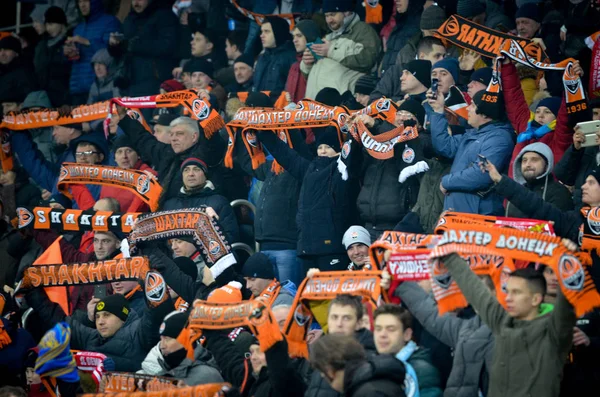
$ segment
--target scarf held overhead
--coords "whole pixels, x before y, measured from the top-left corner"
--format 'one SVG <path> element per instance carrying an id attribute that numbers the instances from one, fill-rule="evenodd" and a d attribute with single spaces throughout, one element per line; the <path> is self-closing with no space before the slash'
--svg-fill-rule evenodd
<path id="1" fill-rule="evenodd" d="M 212 273 L 215 278 L 230 266 L 237 263 L 229 245 L 216 222 L 206 214 L 206 207 L 200 208 L 190 208 L 179 210 L 155 212 L 141 215 L 138 219 L 128 239 L 130 246 L 131 252 L 135 252 L 137 243 L 162 240 L 187 236 L 193 237 Z"/>
<path id="2" fill-rule="evenodd" d="M 531 262 L 541 263 L 551 267 L 557 276 L 563 295 L 574 306 L 575 312 L 578 317 L 600 306 L 600 296 L 586 267 L 592 263 L 589 254 L 580 252 L 575 253 L 566 249 L 559 238 L 546 235 L 502 227 L 496 228 L 480 224 L 472 224 L 449 229 L 444 234 L 432 252 L 431 258 L 435 259 L 443 257 L 452 253 L 461 253 L 494 255 Z"/>
<path id="3" fill-rule="evenodd" d="M 125 233 L 131 232 L 133 226 L 140 213 L 119 213 L 102 211 L 86 210 L 62 209 L 47 207 L 37 207 L 29 209 L 20 206 L 17 210 L 17 220 L 16 225 L 19 229 L 26 228 L 32 228 L 38 230 L 53 230 L 59 233 L 75 231 L 91 231 Z"/>
<path id="4" fill-rule="evenodd" d="M 505 33 L 497 31 L 473 22 L 456 14 L 449 17 L 440 27 L 434 35 L 453 44 L 465 49 L 473 51 L 483 56 L 490 58 L 494 58 L 499 55 L 503 43 L 508 40 L 517 40 L 520 44 L 530 56 L 538 60 L 548 59 L 546 55 L 538 44 L 529 39 L 525 39 Z"/>
<path id="5" fill-rule="evenodd" d="M 158 210 L 158 202 L 162 192 L 162 188 L 154 175 L 140 170 L 128 169 L 123 169 L 118 167 L 72 163 L 64 162 L 61 167 L 57 185 L 59 191 L 69 197 L 73 197 L 68 188 L 69 184 L 91 184 L 120 187 L 134 194 L 148 204 L 152 211 Z"/>

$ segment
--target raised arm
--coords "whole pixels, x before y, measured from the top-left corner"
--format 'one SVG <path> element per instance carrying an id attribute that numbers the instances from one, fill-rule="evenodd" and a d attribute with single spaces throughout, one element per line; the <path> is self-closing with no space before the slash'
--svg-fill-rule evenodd
<path id="1" fill-rule="evenodd" d="M 450 159 L 454 158 L 462 140 L 464 135 L 452 136 L 448 133 L 448 123 L 444 113 L 432 112 L 430 114 L 430 129 L 432 137 L 432 144 L 435 151 L 439 154 Z"/>
<path id="2" fill-rule="evenodd" d="M 310 161 L 299 155 L 297 152 L 290 148 L 271 131 L 261 131 L 257 133 L 258 140 L 264 144 L 267 149 L 284 169 L 290 173 L 295 178 L 301 181 L 308 170 Z"/>
<path id="3" fill-rule="evenodd" d="M 530 117 L 530 112 L 523 92 L 521 87 L 520 80 L 516 67 L 512 62 L 502 64 L 501 69 L 501 77 L 502 87 L 504 94 L 505 105 L 508 118 L 516 132 L 518 134 L 525 131 Z"/>
<path id="4" fill-rule="evenodd" d="M 448 269 L 469 303 L 470 303 L 481 318 L 490 328 L 494 334 L 499 333 L 503 322 L 507 320 L 508 315 L 500 304 L 490 291 L 483 283 L 470 269 L 467 262 L 455 253 L 442 258 L 444 264 Z"/>
<path id="5" fill-rule="evenodd" d="M 423 290 L 417 283 L 411 282 L 403 282 L 397 288 L 395 292 L 395 296 L 399 297 L 411 313 L 423 326 L 432 335 L 443 343 L 450 347 L 455 347 L 459 337 L 460 329 L 466 320 L 461 319 L 453 315 L 447 314 L 439 317 L 437 305 L 434 299 Z"/>

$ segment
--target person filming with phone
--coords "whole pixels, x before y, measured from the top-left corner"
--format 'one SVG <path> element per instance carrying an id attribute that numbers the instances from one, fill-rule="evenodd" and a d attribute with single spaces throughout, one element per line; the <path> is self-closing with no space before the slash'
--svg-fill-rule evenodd
<path id="1" fill-rule="evenodd" d="M 481 91 L 474 95 L 473 101 L 468 107 L 468 122 L 471 127 L 462 135 L 449 135 L 448 130 L 448 122 L 444 114 L 445 102 L 441 83 L 436 94 L 430 88 L 427 93 L 427 100 L 433 111 L 430 117 L 430 125 L 433 149 L 440 155 L 453 160 L 450 173 L 443 177 L 440 184 L 440 189 L 445 196 L 444 205 L 444 210 L 449 210 L 486 215 L 504 215 L 502 200 L 492 189 L 493 183 L 489 176 L 480 172 L 478 163 L 488 161 L 498 165 L 499 169 L 505 170 L 508 166 L 514 145 L 512 136 L 513 130 L 509 123 L 503 120 L 504 109 L 500 100 L 495 103 L 484 102 L 483 97 L 487 91 Z"/>

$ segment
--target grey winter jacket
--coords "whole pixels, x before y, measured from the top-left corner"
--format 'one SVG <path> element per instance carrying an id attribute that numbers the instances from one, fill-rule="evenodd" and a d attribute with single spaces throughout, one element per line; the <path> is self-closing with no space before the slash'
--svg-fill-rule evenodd
<path id="1" fill-rule="evenodd" d="M 411 313 L 423 326 L 430 333 L 439 340 L 453 349 L 454 354 L 452 370 L 447 381 L 444 397 L 477 397 L 480 389 L 486 394 L 493 355 L 494 339 L 488 326 L 484 324 L 478 316 L 468 319 L 462 319 L 450 314 L 439 316 L 436 301 L 414 282 L 404 282 L 398 286 L 395 293 L 402 301 Z M 481 377 L 484 381 L 480 384 Z M 484 372 L 485 376 L 479 376 Z"/>
<path id="2" fill-rule="evenodd" d="M 187 358 L 182 361 L 178 366 L 172 369 L 168 367 L 160 350 L 159 344 L 156 344 L 148 354 L 142 363 L 142 370 L 138 371 L 139 373 L 157 376 L 169 376 L 183 381 L 189 386 L 223 382 L 223 379 L 218 368 L 215 360 L 210 352 L 199 344 L 194 351 L 194 361 Z"/>

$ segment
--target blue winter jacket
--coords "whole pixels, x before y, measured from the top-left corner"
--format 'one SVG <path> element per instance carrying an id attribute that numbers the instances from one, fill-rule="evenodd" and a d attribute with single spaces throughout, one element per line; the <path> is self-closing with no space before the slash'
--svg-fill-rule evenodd
<path id="1" fill-rule="evenodd" d="M 86 46 L 77 44 L 80 56 L 78 60 L 73 62 L 72 67 L 70 81 L 70 92 L 73 94 L 79 94 L 88 93 L 95 78 L 95 74 L 91 62 L 93 55 L 99 50 L 103 48 L 107 48 L 110 35 L 111 32 L 121 32 L 121 23 L 117 18 L 104 12 L 102 0 L 91 0 L 89 17 L 75 27 L 73 32 L 73 36 L 80 36 L 90 40 L 90 45 Z"/>
<path id="2" fill-rule="evenodd" d="M 515 132 L 509 123 L 501 122 L 491 122 L 482 126 L 478 129 L 467 129 L 465 134 L 450 136 L 447 131 L 448 123 L 443 114 L 433 113 L 430 118 L 430 124 L 433 148 L 442 156 L 454 159 L 450 173 L 442 178 L 442 186 L 448 191 L 444 203 L 444 210 L 451 209 L 455 211 L 486 215 L 503 215 L 502 198 L 492 190 L 493 184 L 488 174 L 481 171 L 478 165 L 478 154 L 484 155 L 501 172 L 507 169 L 514 146 L 513 136 Z"/>
<path id="3" fill-rule="evenodd" d="M 102 135 L 97 133 L 86 134 L 70 142 L 69 147 L 60 156 L 56 162 L 51 162 L 47 160 L 30 137 L 29 133 L 21 132 L 12 133 L 11 145 L 19 160 L 24 169 L 28 172 L 31 178 L 41 187 L 51 192 L 53 196 L 60 194 L 57 188 L 57 182 L 62 162 L 76 162 L 74 153 L 79 141 L 84 141 L 94 143 L 105 155 L 105 159 L 102 164 L 107 164 L 110 159 L 108 145 L 106 141 Z M 93 197 L 97 200 L 100 195 L 101 185 L 86 185 Z"/>

